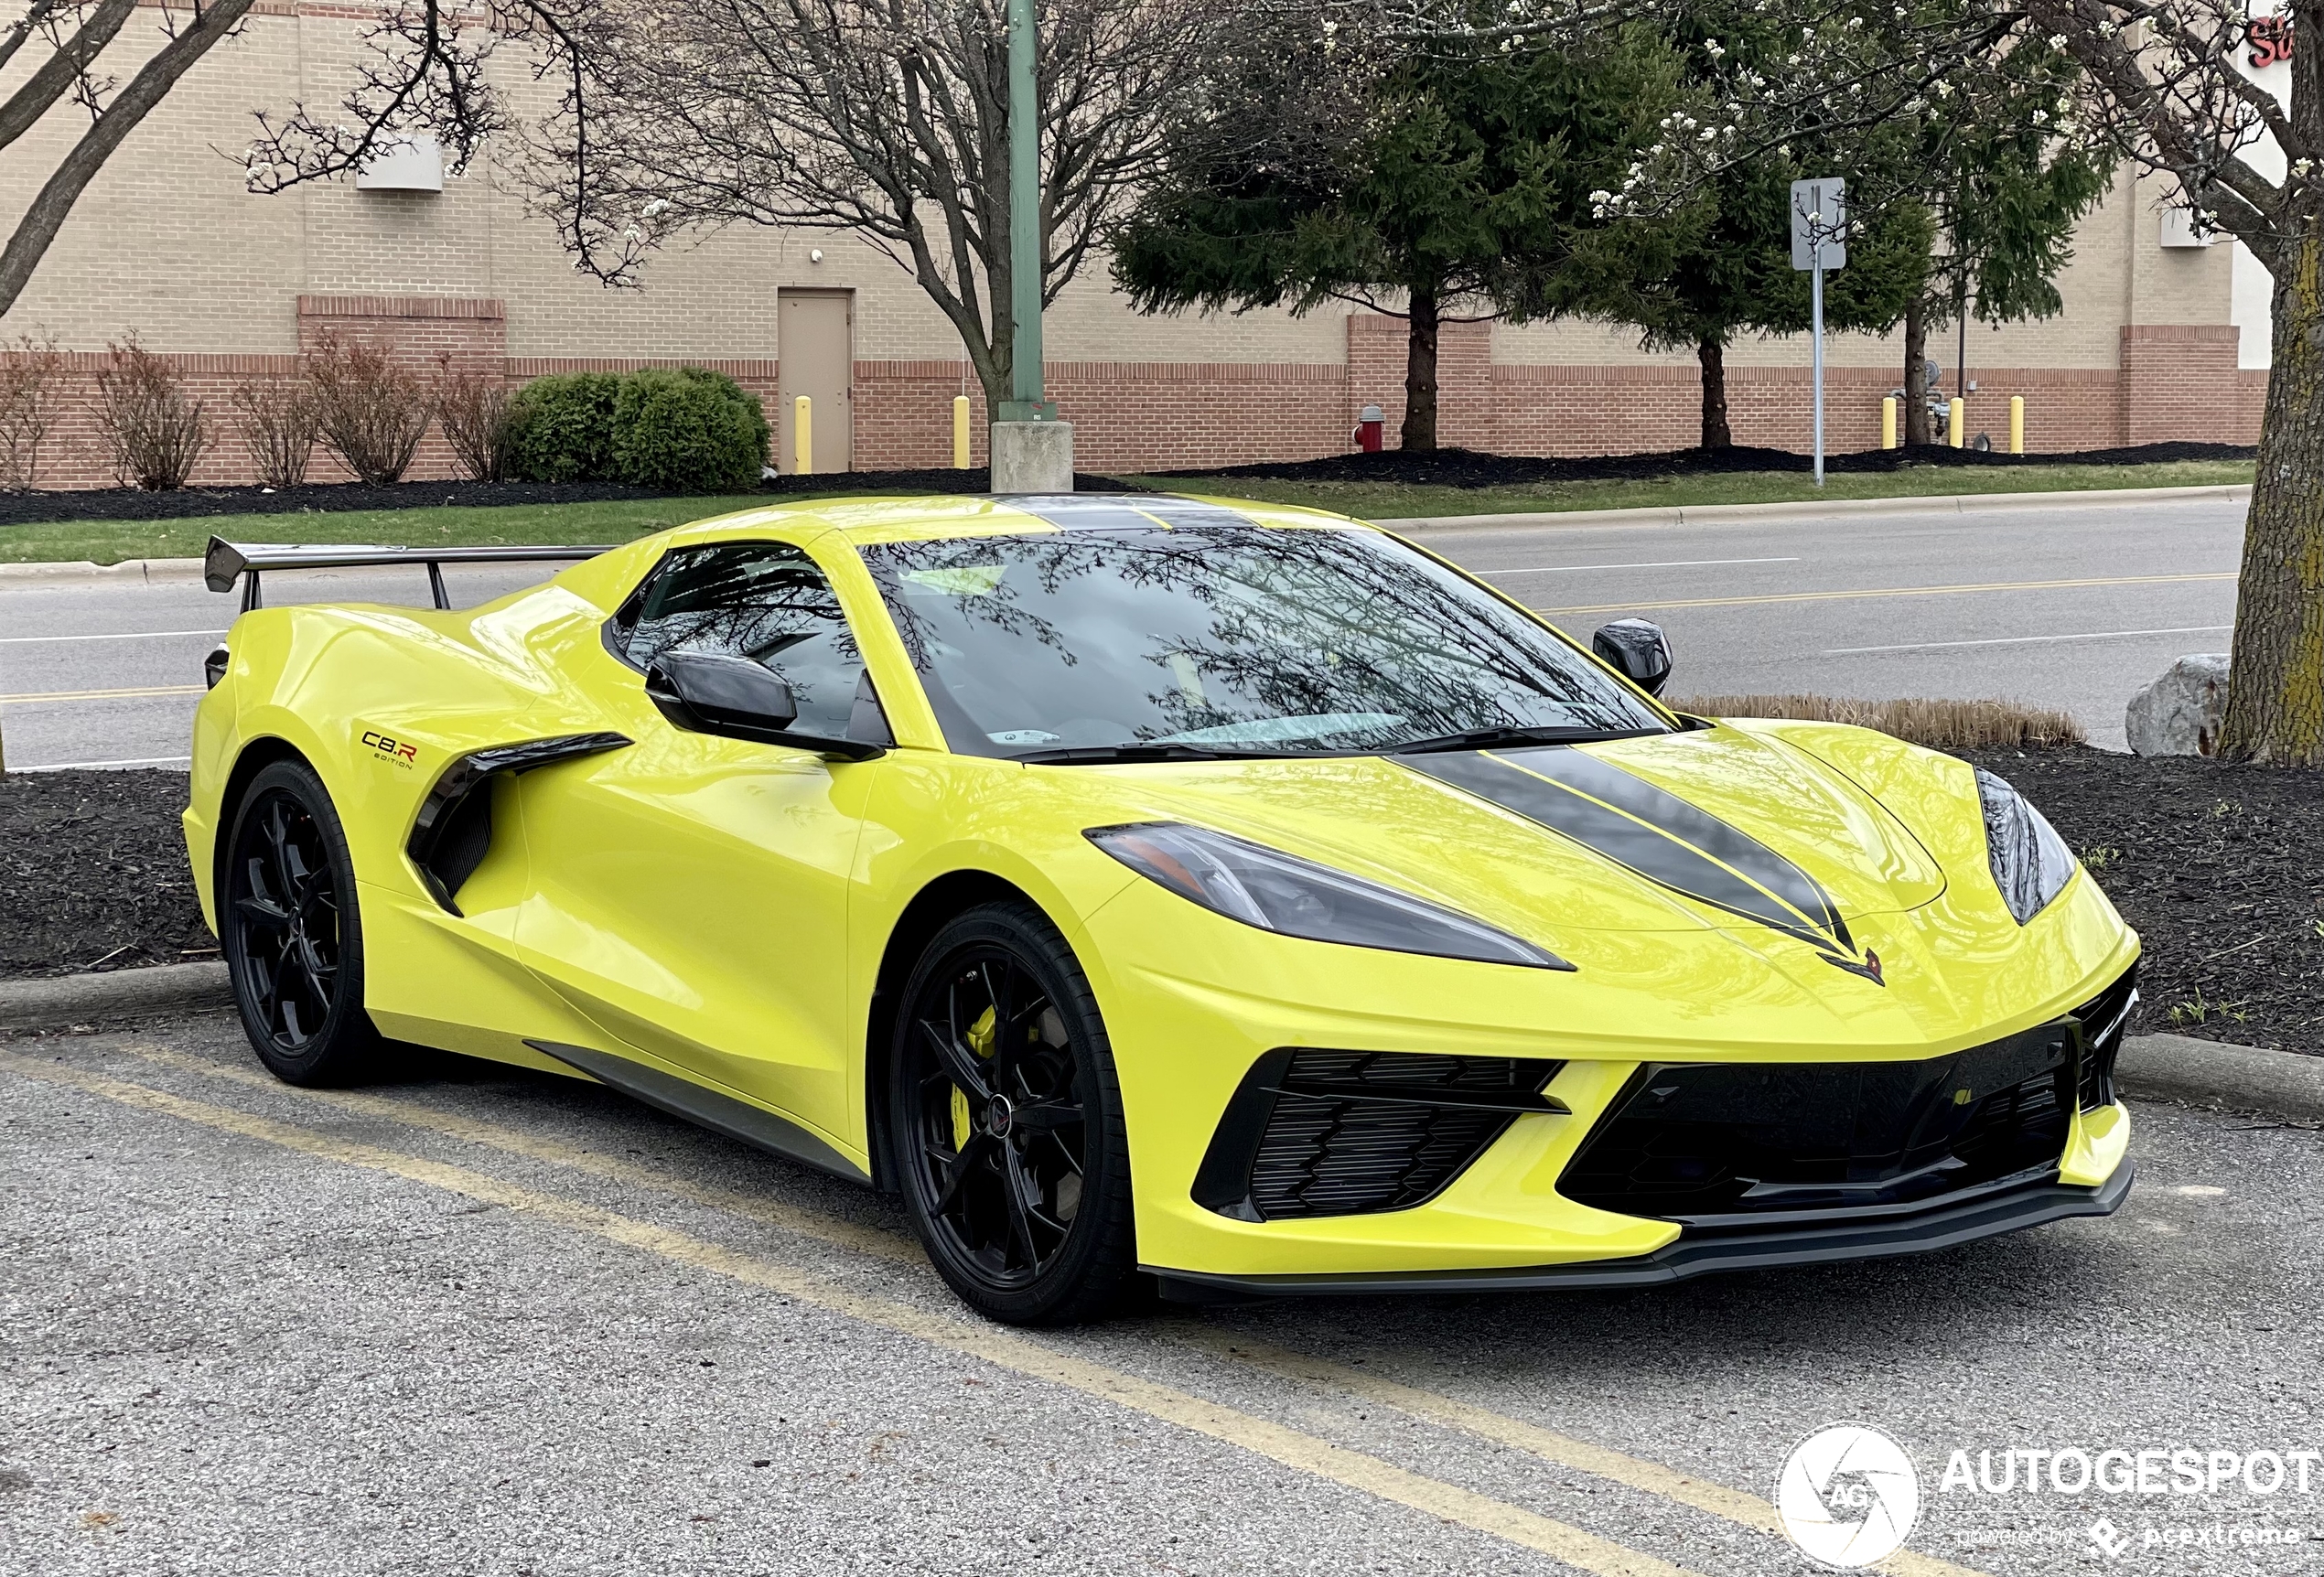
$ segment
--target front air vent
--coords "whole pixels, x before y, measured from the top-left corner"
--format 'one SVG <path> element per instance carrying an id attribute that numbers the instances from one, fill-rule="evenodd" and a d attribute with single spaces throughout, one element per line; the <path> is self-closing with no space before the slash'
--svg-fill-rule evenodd
<path id="1" fill-rule="evenodd" d="M 1375 1213 L 1413 1207 L 1441 1193 L 1524 1111 L 1565 1111 L 1563 1103 L 1540 1092 L 1564 1064 L 1545 1059 L 1283 1047 L 1258 1059 L 1228 1105 L 1195 1183 L 1194 1198 L 1205 1207 L 1239 1219 L 1256 1221 Z"/>
<path id="2" fill-rule="evenodd" d="M 2083 1043 L 2078 1089 L 2080 1109 L 2086 1111 L 2103 1109 L 2115 1101 L 2114 1067 L 2137 996 L 2135 966 L 2104 991 L 2075 1010 L 2073 1016 L 2081 1025 Z"/>

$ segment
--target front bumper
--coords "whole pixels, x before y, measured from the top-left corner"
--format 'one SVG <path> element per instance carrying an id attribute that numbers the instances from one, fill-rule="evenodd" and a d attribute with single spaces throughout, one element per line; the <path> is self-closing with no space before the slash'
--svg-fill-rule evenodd
<path id="1" fill-rule="evenodd" d="M 2122 1204 L 2132 1185 L 2135 1167 L 2125 1160 L 2096 1188 L 2039 1179 L 1968 1199 L 1940 1199 L 1921 1209 L 1888 1214 L 1847 1214 L 1806 1226 L 1793 1225 L 1686 1233 L 1653 1253 L 1625 1260 L 1465 1271 L 1267 1275 L 1226 1275 L 1147 1267 L 1161 1280 L 1166 1295 L 1197 1302 L 1207 1296 L 1360 1295 L 1609 1289 L 1663 1285 L 1704 1274 L 1883 1258 L 1939 1250 L 2069 1218 L 2110 1215 Z"/>
<path id="2" fill-rule="evenodd" d="M 2078 1006 L 2132 968 L 2138 944 L 2088 883 L 2078 882 L 2025 936 L 1977 971 L 1941 959 L 1907 971 L 1910 933 L 1881 936 L 1892 960 L 1885 990 L 1817 965 L 1804 979 L 1709 977 L 1723 956 L 1688 937 L 1642 933 L 1628 939 L 1630 969 L 1583 978 L 1292 941 L 1220 920 L 1214 928 L 1158 908 L 1168 895 L 1135 883 L 1095 918 L 1085 956 L 1110 1029 L 1129 1125 L 1140 1262 L 1156 1275 L 1221 1289 L 1654 1284 L 1705 1269 L 1773 1262 L 1798 1250 L 1812 1259 L 1910 1251 L 2093 1209 L 2125 1162 L 2130 1114 L 2103 1089 L 2060 1091 L 2060 1121 L 2043 1146 L 1920 1188 L 1867 1197 L 1804 1198 L 1796 1191 L 1813 1177 L 1750 1170 L 1769 1185 L 1735 1213 L 1759 1212 L 1748 1225 L 1702 1219 L 1732 1208 L 1716 1201 L 1576 1196 L 1574 1169 L 1587 1142 L 1645 1069 L 1682 1063 L 1767 1068 L 1833 1064 L 1937 1068 L 1957 1057 L 1921 1027 L 1968 1002 L 1992 1028 L 1955 1037 L 1974 1046 L 2024 1034 Z M 1555 1069 L 1533 1107 L 1430 1131 L 1426 1147 L 1457 1140 L 1463 1162 L 1448 1178 L 1391 1176 L 1350 1214 L 1345 1193 L 1310 1192 L 1305 1215 L 1283 1209 L 1279 1169 L 1210 1166 L 1253 1073 L 1286 1047 L 1334 1048 L 1327 1055 L 1523 1059 Z M 2058 1192 L 1994 1202 L 1984 1184 L 2044 1175 Z M 2016 1075 L 1999 1068 L 1966 1080 L 1974 1100 Z"/>

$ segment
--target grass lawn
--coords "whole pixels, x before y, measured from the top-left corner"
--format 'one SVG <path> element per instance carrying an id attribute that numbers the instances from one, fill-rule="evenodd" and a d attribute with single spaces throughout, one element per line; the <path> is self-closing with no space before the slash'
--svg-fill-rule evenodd
<path id="1" fill-rule="evenodd" d="M 2195 461 L 2123 467 L 1918 467 L 1895 472 L 1833 474 L 1820 495 L 1805 476 L 1760 473 L 1714 474 L 1661 481 L 1602 480 L 1478 488 L 1345 482 L 1159 477 L 1126 478 L 1137 486 L 1318 507 L 1369 519 L 1851 499 L 2249 483 L 2254 472 L 2251 461 Z M 688 521 L 753 506 L 802 501 L 800 494 L 511 506 L 452 506 L 390 510 L 204 517 L 156 521 L 73 521 L 0 525 L 0 562 L 120 562 L 132 558 L 197 558 L 212 534 L 243 542 L 372 542 L 414 546 L 515 543 L 619 542 Z"/>
<path id="2" fill-rule="evenodd" d="M 104 564 L 135 558 L 199 558 L 212 534 L 231 541 L 429 545 L 616 543 L 694 520 L 774 500 L 755 497 L 615 500 L 573 504 L 432 508 L 364 511 L 213 516 L 161 520 L 37 522 L 0 526 L 0 562 L 86 561 Z"/>
<path id="3" fill-rule="evenodd" d="M 1830 474 L 1820 491 L 1806 474 L 1750 472 L 1680 477 L 1663 480 L 1590 480 L 1482 488 L 1233 477 L 1139 477 L 1138 482 L 1158 488 L 1239 496 L 1263 501 L 1313 506 L 1372 520 L 1615 509 L 2018 492 L 2249 484 L 2254 478 L 2254 461 L 2229 460 L 2125 466 L 1984 467 L 1915 467 L 1890 472 Z"/>

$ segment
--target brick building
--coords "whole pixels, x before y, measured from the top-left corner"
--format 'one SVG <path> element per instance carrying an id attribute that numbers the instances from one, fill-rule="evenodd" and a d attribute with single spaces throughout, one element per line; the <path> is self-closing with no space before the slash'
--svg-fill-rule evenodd
<path id="1" fill-rule="evenodd" d="M 251 196 L 229 156 L 248 139 L 253 107 L 335 101 L 344 90 L 366 7 L 307 0 L 261 0 L 240 38 L 221 46 L 124 144 L 83 198 L 0 332 L 55 338 L 82 381 L 124 334 L 179 359 L 220 422 L 196 481 L 245 480 L 248 467 L 225 416 L 237 381 L 290 370 L 322 335 L 375 339 L 407 354 L 526 379 L 544 372 L 687 361 L 723 370 L 768 399 L 788 449 L 788 394 L 815 390 L 818 460 L 835 444 L 855 468 L 948 464 L 952 398 L 972 395 L 981 462 L 983 404 L 950 326 L 897 264 L 846 235 L 734 229 L 678 244 L 651 262 L 641 290 L 611 292 L 576 273 L 551 230 L 485 165 L 436 190 L 335 185 Z M 2048 323 L 1968 328 L 1969 427 L 2005 439 L 2008 396 L 2026 396 L 2029 448 L 2082 449 L 2168 438 L 2253 441 L 2266 367 L 2266 309 L 2228 243 L 2203 247 L 2127 177 L 2083 228 L 2061 284 L 2068 310 Z M 1348 311 L 1140 316 L 1107 287 L 1101 260 L 1048 316 L 1049 386 L 1076 430 L 1082 467 L 1130 471 L 1336 453 L 1367 402 L 1400 416 L 1404 345 L 1400 320 Z M 1508 454 L 1619 453 L 1691 445 L 1698 434 L 1699 384 L 1692 355 L 1642 353 L 1631 331 L 1594 323 L 1447 326 L 1441 355 L 1442 441 Z M 1727 358 L 1737 441 L 1804 448 L 1808 438 L 1807 348 L 1802 338 L 1739 341 Z M 1902 381 L 1896 339 L 1839 335 L 1828 347 L 1829 445 L 1842 450 L 1877 443 L 1881 397 Z M 13 217 L 86 123 L 66 103 L 19 142 L 0 171 L 0 199 Z M 78 396 L 43 469 L 48 486 L 110 482 Z M 134 20 L 102 69 L 124 80 L 160 38 L 158 8 Z M 448 452 L 431 437 L 414 476 L 451 475 Z M 1949 334 L 1931 345 L 1951 391 L 1955 349 Z M 786 366 L 783 323 L 814 321 L 813 338 L 797 329 Z M 8 88 L 33 65 L 28 50 L 0 81 Z"/>

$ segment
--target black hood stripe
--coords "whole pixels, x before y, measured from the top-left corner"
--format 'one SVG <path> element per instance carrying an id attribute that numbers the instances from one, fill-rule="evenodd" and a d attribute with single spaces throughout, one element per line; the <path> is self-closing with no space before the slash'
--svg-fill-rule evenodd
<path id="1" fill-rule="evenodd" d="M 1565 835 L 1648 880 L 1727 913 L 1759 923 L 1828 953 L 1854 954 L 1854 942 L 1831 895 L 1797 865 L 1741 831 L 1614 765 L 1569 746 L 1548 746 L 1505 752 L 1445 753 L 1402 757 L 1404 764 Z"/>

